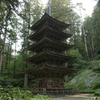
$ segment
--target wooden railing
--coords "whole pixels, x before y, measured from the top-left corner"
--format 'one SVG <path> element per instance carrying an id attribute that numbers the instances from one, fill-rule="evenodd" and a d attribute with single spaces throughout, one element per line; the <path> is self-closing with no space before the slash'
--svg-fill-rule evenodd
<path id="1" fill-rule="evenodd" d="M 41 94 L 66 94 L 64 93 L 69 94 L 74 94 L 78 92 L 73 89 L 58 89 L 60 88 L 54 89 L 49 89 L 41 88 L 37 88 L 35 89 L 31 89 L 30 91 L 36 94 L 38 93 Z"/>

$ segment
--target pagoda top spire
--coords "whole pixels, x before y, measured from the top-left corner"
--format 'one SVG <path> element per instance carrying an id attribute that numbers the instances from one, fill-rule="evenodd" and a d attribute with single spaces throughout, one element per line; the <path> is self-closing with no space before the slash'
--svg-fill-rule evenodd
<path id="1" fill-rule="evenodd" d="M 48 12 L 47 13 L 50 17 L 51 13 L 51 6 L 50 5 L 52 0 L 48 0 Z"/>

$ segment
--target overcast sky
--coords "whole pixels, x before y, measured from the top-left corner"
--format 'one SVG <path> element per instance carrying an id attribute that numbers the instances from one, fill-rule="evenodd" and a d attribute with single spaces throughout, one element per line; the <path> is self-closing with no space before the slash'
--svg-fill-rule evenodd
<path id="1" fill-rule="evenodd" d="M 94 0 L 72 0 L 72 2 L 75 6 L 77 2 L 78 3 L 82 3 L 83 4 L 83 8 L 86 9 L 83 13 L 85 14 L 83 14 L 85 18 L 85 15 L 91 15 L 94 7 L 96 5 L 96 1 Z M 42 2 L 42 4 L 46 4 L 48 0 L 41 0 Z"/>
<path id="2" fill-rule="evenodd" d="M 87 9 L 84 11 L 84 15 L 87 14 L 87 15 L 91 15 L 95 5 L 96 5 L 96 1 L 94 0 L 72 0 L 73 5 L 74 4 L 78 3 L 82 3 L 83 4 L 83 8 Z"/>

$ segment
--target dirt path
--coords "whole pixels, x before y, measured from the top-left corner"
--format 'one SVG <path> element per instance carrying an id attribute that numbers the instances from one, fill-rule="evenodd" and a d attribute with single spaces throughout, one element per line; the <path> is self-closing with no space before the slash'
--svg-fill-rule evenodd
<path id="1" fill-rule="evenodd" d="M 84 99 L 80 98 L 65 98 L 67 99 L 60 98 L 56 98 L 53 100 L 95 100 L 92 98 L 93 99 L 83 98 Z M 98 100 L 100 100 L 99 98 Z"/>
<path id="2" fill-rule="evenodd" d="M 75 95 L 62 97 L 54 98 L 54 100 L 96 100 L 94 98 L 96 97 L 92 97 L 88 94 L 78 94 L 80 95 Z M 100 100 L 99 96 L 97 100 Z"/>
<path id="3" fill-rule="evenodd" d="M 88 100 L 88 99 L 77 99 L 77 98 L 75 99 L 75 98 L 66 98 L 66 99 L 63 99 L 63 98 L 55 98 L 54 100 Z M 92 98 L 91 100 L 93 100 Z M 89 99 L 90 100 L 90 99 Z"/>
<path id="4" fill-rule="evenodd" d="M 54 100 L 94 100 L 94 98 L 54 98 Z M 98 100 L 100 100 L 99 98 Z"/>

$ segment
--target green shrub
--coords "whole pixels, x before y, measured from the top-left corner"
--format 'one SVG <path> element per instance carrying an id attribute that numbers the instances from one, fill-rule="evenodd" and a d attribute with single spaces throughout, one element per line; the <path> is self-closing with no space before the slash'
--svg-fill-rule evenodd
<path id="1" fill-rule="evenodd" d="M 89 66 L 88 67 L 92 69 L 94 70 L 92 71 L 95 71 L 100 72 L 100 60 L 96 61 L 91 61 Z"/>
<path id="2" fill-rule="evenodd" d="M 32 100 L 52 100 L 52 98 L 48 96 L 40 95 L 38 94 L 37 96 L 36 94 Z"/>
<path id="3" fill-rule="evenodd" d="M 100 88 L 100 75 L 98 75 L 98 76 L 95 81 L 94 81 L 92 85 L 92 89 L 94 89 L 95 90 Z"/>
<path id="4" fill-rule="evenodd" d="M 8 86 L 4 88 L 1 86 L 0 87 L 0 100 L 51 100 L 53 99 L 47 96 L 41 95 L 36 95 L 34 96 L 30 91 L 21 89 L 19 88 L 12 88 L 12 86 Z"/>
<path id="5" fill-rule="evenodd" d="M 75 84 L 73 83 L 65 83 L 64 86 L 66 89 L 71 89 L 75 88 Z"/>
<path id="6" fill-rule="evenodd" d="M 100 89 L 97 89 L 94 94 L 96 96 L 100 96 Z"/>
<path id="7" fill-rule="evenodd" d="M 30 91 L 26 90 L 22 90 L 18 88 L 13 88 L 10 86 L 8 86 L 4 88 L 1 86 L 0 87 L 0 93 L 1 91 L 0 96 L 0 100 L 14 100 L 12 99 L 17 100 L 21 98 L 23 99 L 27 98 L 31 98 L 32 97 L 32 93 Z"/>

